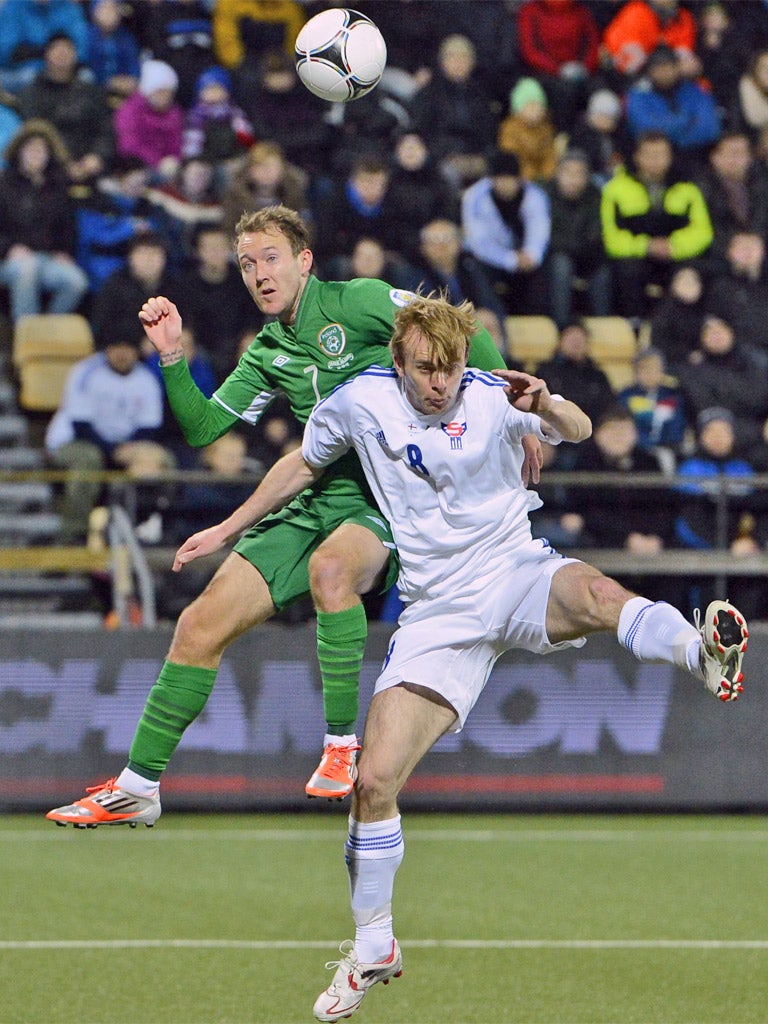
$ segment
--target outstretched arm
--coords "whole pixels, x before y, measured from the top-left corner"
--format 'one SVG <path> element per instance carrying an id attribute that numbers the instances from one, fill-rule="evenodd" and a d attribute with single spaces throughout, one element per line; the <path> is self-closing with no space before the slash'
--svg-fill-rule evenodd
<path id="1" fill-rule="evenodd" d="M 257 523 L 270 513 L 280 509 L 321 475 L 323 471 L 312 469 L 304 460 L 299 448 L 282 457 L 273 465 L 250 497 L 225 520 L 188 538 L 176 552 L 172 570 L 178 572 L 189 562 L 218 550 L 244 530 Z"/>
<path id="2" fill-rule="evenodd" d="M 592 432 L 592 425 L 588 416 L 574 402 L 560 398 L 554 399 L 550 393 L 544 380 L 523 372 L 508 370 L 494 370 L 493 373 L 506 381 L 507 385 L 504 389 L 510 403 L 521 411 L 535 413 L 542 419 L 544 433 L 549 425 L 566 441 L 579 442 L 589 437 Z"/>

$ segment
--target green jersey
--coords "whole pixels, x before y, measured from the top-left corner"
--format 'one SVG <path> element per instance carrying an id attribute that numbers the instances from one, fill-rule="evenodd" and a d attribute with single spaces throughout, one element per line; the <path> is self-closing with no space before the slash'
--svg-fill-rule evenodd
<path id="1" fill-rule="evenodd" d="M 388 347 L 397 308 L 406 305 L 413 295 L 374 279 L 357 279 L 347 282 L 322 282 L 311 275 L 302 293 L 294 324 L 272 321 L 260 331 L 233 371 L 210 399 L 206 399 L 194 384 L 185 361 L 163 368 L 169 400 L 188 442 L 194 446 L 205 446 L 230 429 L 238 419 L 254 425 L 278 394 L 285 394 L 298 421 L 305 423 L 313 407 L 336 387 L 374 364 L 392 366 L 392 358 Z M 480 328 L 473 340 L 469 364 L 487 370 L 505 365 L 488 332 Z"/>
<path id="2" fill-rule="evenodd" d="M 335 388 L 374 364 L 392 366 L 389 348 L 397 308 L 406 304 L 413 296 L 378 280 L 358 279 L 348 282 L 322 282 L 310 276 L 301 297 L 294 325 L 273 321 L 260 331 L 233 371 L 210 400 L 195 386 L 185 360 L 162 369 L 171 406 L 188 442 L 196 447 L 209 444 L 240 420 L 255 424 L 278 394 L 285 394 L 296 417 L 304 424 L 314 406 Z M 373 532 L 392 553 L 384 589 L 392 585 L 397 576 L 397 562 L 391 530 L 377 509 L 356 453 L 352 450 L 326 469 L 321 478 L 283 509 L 249 528 L 233 549 L 258 569 L 268 586 L 276 608 L 281 609 L 309 592 L 309 561 L 314 549 L 344 523 L 356 524 Z M 479 328 L 470 351 L 470 364 L 488 370 L 504 364 L 488 332 Z"/>

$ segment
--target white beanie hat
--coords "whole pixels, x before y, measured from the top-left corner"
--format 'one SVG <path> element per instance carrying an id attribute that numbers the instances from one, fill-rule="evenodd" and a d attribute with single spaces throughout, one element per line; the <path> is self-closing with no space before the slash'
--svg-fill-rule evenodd
<path id="1" fill-rule="evenodd" d="M 621 111 L 621 103 L 618 96 L 612 91 L 605 89 L 600 89 L 593 93 L 588 102 L 588 112 L 590 116 L 600 115 L 617 118 Z"/>
<path id="2" fill-rule="evenodd" d="M 150 59 L 145 61 L 141 66 L 139 85 L 139 91 L 145 96 L 161 89 L 171 89 L 175 90 L 178 86 L 178 77 L 175 71 L 170 65 L 163 61 Z"/>

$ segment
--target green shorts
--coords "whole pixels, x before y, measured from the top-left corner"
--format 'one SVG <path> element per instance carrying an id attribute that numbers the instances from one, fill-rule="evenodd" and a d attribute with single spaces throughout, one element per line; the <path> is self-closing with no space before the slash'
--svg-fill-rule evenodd
<path id="1" fill-rule="evenodd" d="M 350 523 L 362 526 L 374 533 L 390 551 L 384 591 L 398 579 L 399 563 L 393 537 L 389 525 L 373 502 L 370 493 L 355 485 L 353 481 L 336 479 L 321 490 L 305 491 L 277 513 L 269 516 L 246 532 L 233 549 L 258 569 L 268 585 L 272 599 L 278 611 L 309 593 L 308 563 L 311 555 L 320 544 L 342 524 Z"/>

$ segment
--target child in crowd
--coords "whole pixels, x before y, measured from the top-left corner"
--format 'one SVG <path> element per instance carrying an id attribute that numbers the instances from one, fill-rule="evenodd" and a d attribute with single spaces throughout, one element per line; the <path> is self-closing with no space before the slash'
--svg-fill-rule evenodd
<path id="1" fill-rule="evenodd" d="M 255 141 L 252 126 L 243 110 L 232 101 L 232 87 L 229 73 L 223 67 L 215 66 L 203 72 L 197 79 L 195 100 L 186 117 L 183 140 L 183 154 L 185 158 L 200 157 L 219 164 L 223 162 L 228 164 L 242 154 Z"/>
<path id="2" fill-rule="evenodd" d="M 497 144 L 501 151 L 514 153 L 518 156 L 522 176 L 531 181 L 550 179 L 554 173 L 557 161 L 557 149 L 555 143 L 555 130 L 549 116 L 547 100 L 543 89 L 534 78 L 521 78 L 510 93 L 510 113 L 502 122 L 499 129 Z"/>
<path id="3" fill-rule="evenodd" d="M 659 446 L 666 448 L 673 455 L 668 468 L 672 469 L 674 465 L 674 453 L 678 451 L 684 440 L 686 422 L 682 395 L 672 378 L 667 377 L 664 356 L 658 349 L 648 347 L 639 351 L 634 360 L 635 381 L 618 394 L 619 402 L 633 414 L 638 434 L 638 442 L 641 448 L 658 451 Z"/>
<path id="4" fill-rule="evenodd" d="M 154 169 L 156 178 L 170 180 L 178 170 L 182 153 L 183 111 L 175 102 L 178 80 L 178 76 L 171 66 L 162 61 L 148 60 L 142 64 L 138 89 L 115 113 L 114 126 L 118 152 L 123 155 L 137 156 L 149 167 Z"/>
<path id="5" fill-rule="evenodd" d="M 607 89 L 599 89 L 591 95 L 585 111 L 575 124 L 569 138 L 569 147 L 579 149 L 586 153 L 589 160 L 591 173 L 596 184 L 600 186 L 611 178 L 616 168 L 623 162 L 628 144 L 628 136 L 622 122 L 622 108 L 620 99 L 615 93 Z"/>

